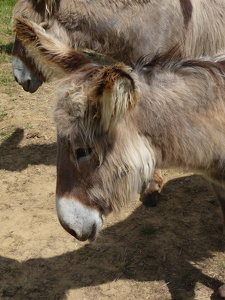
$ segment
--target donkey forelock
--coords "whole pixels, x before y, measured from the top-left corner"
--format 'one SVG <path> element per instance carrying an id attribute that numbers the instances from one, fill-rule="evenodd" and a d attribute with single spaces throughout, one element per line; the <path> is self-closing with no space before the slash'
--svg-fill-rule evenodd
<path id="1" fill-rule="evenodd" d="M 63 89 L 64 96 L 60 96 L 61 100 L 59 100 L 55 117 L 60 130 L 64 136 L 69 136 L 73 135 L 75 121 L 79 120 L 83 122 L 82 128 L 79 129 L 89 141 L 89 143 L 93 143 L 93 137 L 99 134 L 111 131 L 118 122 L 126 115 L 128 111 L 133 109 L 138 100 L 138 89 L 134 83 L 134 75 L 131 76 L 131 69 L 123 64 L 118 64 L 114 66 L 106 67 L 91 65 L 82 67 L 79 73 L 74 75 L 74 79 L 72 80 L 71 76 L 63 81 Z M 125 94 L 123 92 L 125 86 L 129 92 Z M 95 80 L 91 80 L 94 75 Z M 70 85 L 68 89 L 67 83 Z M 65 97 L 67 101 L 63 100 Z M 75 129 L 75 136 L 77 133 Z"/>

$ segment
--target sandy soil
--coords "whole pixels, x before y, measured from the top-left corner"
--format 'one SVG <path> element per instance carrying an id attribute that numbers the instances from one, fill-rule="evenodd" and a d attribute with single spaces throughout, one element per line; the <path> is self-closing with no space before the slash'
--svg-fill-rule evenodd
<path id="1" fill-rule="evenodd" d="M 137 300 L 175 300 L 214 299 L 215 291 L 225 280 L 225 243 L 222 234 L 222 220 L 219 207 L 209 184 L 199 176 L 186 175 L 172 171 L 165 171 L 164 175 L 166 182 L 158 206 L 154 208 L 145 208 L 138 199 L 132 202 L 117 215 L 111 215 L 106 219 L 100 235 L 96 242 L 92 244 L 79 242 L 63 230 L 57 219 L 55 208 L 56 150 L 56 133 L 51 113 L 54 102 L 54 92 L 56 85 L 46 85 L 34 94 L 28 94 L 15 84 L 8 90 L 0 88 L 1 107 L 0 135 L 1 139 L 0 152 L 0 229 L 0 299 L 31 300 L 87 300 L 91 299 L 104 300 L 122 300 L 126 299 Z"/>

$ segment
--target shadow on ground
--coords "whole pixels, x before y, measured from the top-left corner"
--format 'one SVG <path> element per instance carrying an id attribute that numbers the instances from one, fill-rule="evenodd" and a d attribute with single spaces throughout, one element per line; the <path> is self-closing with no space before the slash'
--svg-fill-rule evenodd
<path id="1" fill-rule="evenodd" d="M 56 143 L 46 144 L 30 144 L 26 146 L 20 147 L 19 144 L 24 138 L 24 130 L 18 127 L 6 140 L 1 143 L 0 148 L 0 169 L 11 171 L 21 171 L 27 168 L 28 164 L 33 164 L 37 165 L 41 164 L 50 165 L 56 165 Z"/>
<path id="2" fill-rule="evenodd" d="M 31 259 L 21 263 L 15 260 L 4 257 L 0 257 L 0 282 L 2 299 L 12 299 L 17 300 L 24 299 L 31 300 L 42 299 L 50 300 L 57 299 L 64 299 L 66 292 L 70 289 L 95 286 L 121 279 L 128 279 L 137 282 L 150 282 L 163 280 L 167 284 L 172 300 L 185 299 L 194 300 L 194 290 L 198 282 L 215 291 L 223 283 L 216 279 L 203 273 L 199 266 L 208 258 L 212 258 L 214 252 L 224 252 L 225 248 L 221 227 L 222 220 L 219 216 L 219 208 L 215 202 L 204 200 L 202 205 L 199 204 L 198 191 L 192 188 L 195 182 L 200 182 L 197 187 L 207 193 L 207 187 L 200 177 L 196 176 L 190 177 L 173 180 L 167 183 L 163 190 L 161 200 L 156 208 L 147 208 L 141 205 L 125 220 L 103 230 L 98 240 L 93 244 L 88 244 L 78 250 L 45 259 L 43 258 Z M 214 293 L 210 299 L 215 299 Z"/>

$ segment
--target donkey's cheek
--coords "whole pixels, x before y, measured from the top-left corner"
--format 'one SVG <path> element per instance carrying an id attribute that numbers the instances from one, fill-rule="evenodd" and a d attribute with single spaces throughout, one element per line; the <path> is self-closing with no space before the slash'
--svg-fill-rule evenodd
<path id="1" fill-rule="evenodd" d="M 87 240 L 91 241 L 95 240 L 96 237 L 103 223 L 100 212 L 96 209 L 88 207 L 83 204 L 76 199 L 72 199 L 61 197 L 56 197 L 56 205 L 58 217 L 60 222 L 64 229 L 79 240 L 83 241 Z"/>

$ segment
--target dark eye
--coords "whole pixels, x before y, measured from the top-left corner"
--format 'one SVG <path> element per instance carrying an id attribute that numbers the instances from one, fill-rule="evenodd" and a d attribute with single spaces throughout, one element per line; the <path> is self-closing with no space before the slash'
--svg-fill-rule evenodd
<path id="1" fill-rule="evenodd" d="M 92 151 L 92 148 L 80 148 L 76 149 L 76 153 L 75 151 L 77 161 L 81 160 L 81 159 L 91 155 Z"/>

